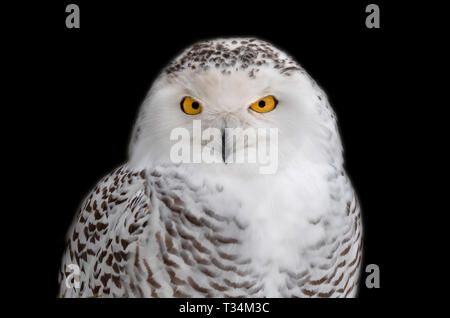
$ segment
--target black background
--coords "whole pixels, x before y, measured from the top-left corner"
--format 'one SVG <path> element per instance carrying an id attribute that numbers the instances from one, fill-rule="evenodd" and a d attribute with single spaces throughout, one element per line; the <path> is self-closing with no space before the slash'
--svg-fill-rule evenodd
<path id="1" fill-rule="evenodd" d="M 211 1 L 197 4 L 173 2 L 156 3 L 96 1 L 62 1 L 54 4 L 46 4 L 47 27 L 45 57 L 42 61 L 52 80 L 51 86 L 47 87 L 51 97 L 45 105 L 43 113 L 49 124 L 41 127 L 53 152 L 46 157 L 59 180 L 50 210 L 56 246 L 54 264 L 54 295 L 57 290 L 56 277 L 64 247 L 64 237 L 81 200 L 102 176 L 125 161 L 128 141 L 137 111 L 152 82 L 164 65 L 179 53 L 182 49 L 196 41 L 215 37 L 252 36 L 270 41 L 293 56 L 325 90 L 337 115 L 345 151 L 346 168 L 358 193 L 362 208 L 364 227 L 364 253 L 359 296 L 364 299 L 398 297 L 397 286 L 406 280 L 404 260 L 407 256 L 407 237 L 398 233 L 402 212 L 399 189 L 404 185 L 404 163 L 399 156 L 407 145 L 402 127 L 404 105 L 398 102 L 397 91 L 405 56 L 399 50 L 411 33 L 398 21 L 405 13 L 403 8 L 397 8 L 384 1 L 376 1 L 381 10 L 381 29 L 366 29 L 365 24 L 367 1 L 355 1 L 340 3 L 317 2 L 313 5 L 297 1 L 276 1 L 265 4 L 259 1 Z M 364 285 L 364 266 L 373 263 L 379 265 L 381 272 L 381 289 L 367 289 Z M 65 6 L 70 3 L 79 4 L 81 12 L 81 29 L 67 29 L 65 25 Z"/>

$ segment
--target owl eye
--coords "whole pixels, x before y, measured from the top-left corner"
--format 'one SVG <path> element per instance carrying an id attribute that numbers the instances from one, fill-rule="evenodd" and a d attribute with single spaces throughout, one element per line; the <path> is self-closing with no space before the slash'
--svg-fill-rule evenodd
<path id="1" fill-rule="evenodd" d="M 269 95 L 269 96 L 264 97 L 253 103 L 248 107 L 251 109 L 259 113 L 264 113 L 272 111 L 276 106 L 278 102 L 273 96 Z"/>
<path id="2" fill-rule="evenodd" d="M 181 101 L 180 105 L 183 112 L 190 115 L 194 115 L 198 114 L 202 111 L 202 107 L 200 103 L 196 100 L 190 97 L 185 96 Z"/>

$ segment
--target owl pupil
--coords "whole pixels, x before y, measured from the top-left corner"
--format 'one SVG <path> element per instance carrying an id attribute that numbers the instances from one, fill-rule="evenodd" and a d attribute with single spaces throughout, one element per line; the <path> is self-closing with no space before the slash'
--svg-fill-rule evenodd
<path id="1" fill-rule="evenodd" d="M 193 102 L 192 105 L 193 110 L 194 109 L 198 109 L 199 107 L 199 103 L 197 102 Z"/>
<path id="2" fill-rule="evenodd" d="M 266 105 L 265 101 L 259 101 L 258 106 L 262 108 Z"/>

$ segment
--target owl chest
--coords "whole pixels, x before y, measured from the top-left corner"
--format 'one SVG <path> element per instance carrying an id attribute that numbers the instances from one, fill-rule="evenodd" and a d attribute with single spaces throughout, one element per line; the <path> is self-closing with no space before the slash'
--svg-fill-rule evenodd
<path id="1" fill-rule="evenodd" d="M 174 212 L 173 206 L 167 213 L 162 213 L 159 218 L 158 227 L 154 229 L 152 239 L 148 241 L 145 269 L 147 273 L 146 283 L 150 288 L 149 293 L 161 297 L 186 297 L 190 296 L 199 297 L 258 297 L 270 295 L 274 297 L 281 296 L 280 291 L 287 288 L 283 274 L 280 274 L 280 264 L 276 261 L 277 253 L 273 251 L 273 246 L 267 246 L 267 240 L 255 238 L 251 225 L 243 223 L 235 217 L 220 215 L 207 209 L 195 214 L 190 211 L 182 210 Z"/>

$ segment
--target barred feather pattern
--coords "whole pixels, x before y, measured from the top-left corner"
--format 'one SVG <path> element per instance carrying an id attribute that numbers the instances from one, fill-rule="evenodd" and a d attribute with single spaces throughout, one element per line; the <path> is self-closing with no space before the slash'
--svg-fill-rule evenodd
<path id="1" fill-rule="evenodd" d="M 214 211 L 208 203 L 208 196 L 224 191 L 219 187 L 205 188 L 192 184 L 183 175 L 176 172 L 162 173 L 155 169 L 134 170 L 126 165 L 119 168 L 100 181 L 83 202 L 67 238 L 67 247 L 59 274 L 60 288 L 59 297 L 267 297 L 269 268 L 274 269 L 271 263 L 259 264 L 242 248 L 245 243 L 244 239 L 249 225 L 235 217 Z M 277 297 L 352 297 L 356 295 L 362 255 L 362 227 L 358 201 L 344 172 L 337 169 L 329 178 L 330 185 L 343 184 L 330 192 L 331 200 L 344 201 L 342 211 L 332 211 L 319 219 L 309 220 L 311 227 L 322 227 L 328 234 L 326 238 L 302 251 L 302 257 L 307 260 L 307 266 L 300 269 L 276 267 L 278 278 L 277 283 Z M 66 288 L 66 282 L 71 272 L 68 268 L 69 263 L 80 267 L 80 288 Z M 338 228 L 332 226 L 332 218 L 342 219 Z"/>

